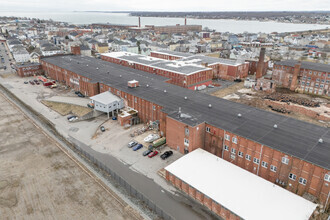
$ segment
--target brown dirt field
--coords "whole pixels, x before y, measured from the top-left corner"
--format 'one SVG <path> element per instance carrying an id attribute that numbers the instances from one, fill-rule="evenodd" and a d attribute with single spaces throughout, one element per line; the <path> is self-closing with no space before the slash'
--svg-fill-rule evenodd
<path id="1" fill-rule="evenodd" d="M 122 201 L 119 202 L 117 198 L 108 193 L 73 161 L 57 147 L 55 141 L 49 138 L 24 115 L 0 95 L 0 207 L 1 219 L 109 219 L 128 220 L 136 218 L 129 212 L 132 208 Z"/>
<path id="2" fill-rule="evenodd" d="M 67 115 L 71 113 L 75 115 L 80 117 L 92 111 L 90 108 L 80 106 L 76 105 L 69 104 L 63 103 L 54 102 L 50 101 L 42 100 L 41 103 L 42 103 L 53 110 L 57 112 L 63 116 Z"/>
<path id="3" fill-rule="evenodd" d="M 223 97 L 236 92 L 238 90 L 244 88 L 244 82 L 239 82 L 241 83 L 237 83 L 232 85 L 228 87 L 217 91 L 211 94 L 211 95 L 222 98 Z"/>

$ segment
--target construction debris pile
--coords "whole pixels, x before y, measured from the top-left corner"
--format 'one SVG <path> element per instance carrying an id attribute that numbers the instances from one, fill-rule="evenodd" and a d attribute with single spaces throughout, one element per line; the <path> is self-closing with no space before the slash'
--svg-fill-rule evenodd
<path id="1" fill-rule="evenodd" d="M 301 105 L 308 107 L 319 107 L 321 103 L 310 100 L 309 100 L 305 98 L 295 97 L 284 94 L 276 93 L 272 93 L 274 94 L 271 94 L 264 96 L 264 99 L 268 99 L 273 101 L 277 101 L 289 103 L 289 102 Z"/>
<path id="2" fill-rule="evenodd" d="M 290 114 L 291 112 L 286 109 L 287 108 L 281 107 L 274 107 L 270 105 L 267 107 L 271 108 L 271 110 L 281 113 L 286 114 L 286 113 Z"/>

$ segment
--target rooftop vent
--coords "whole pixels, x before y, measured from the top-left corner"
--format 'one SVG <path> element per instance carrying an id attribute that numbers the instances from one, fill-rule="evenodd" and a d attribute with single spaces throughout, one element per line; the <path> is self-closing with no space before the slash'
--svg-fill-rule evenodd
<path id="1" fill-rule="evenodd" d="M 85 66 L 90 66 L 88 64 Z"/>
<path id="2" fill-rule="evenodd" d="M 122 76 L 123 75 L 118 76 L 121 78 Z"/>
<path id="3" fill-rule="evenodd" d="M 207 106 L 210 108 L 213 106 L 210 104 Z"/>
<path id="4" fill-rule="evenodd" d="M 97 70 L 100 68 L 96 67 Z"/>
<path id="5" fill-rule="evenodd" d="M 147 84 L 146 87 L 149 87 L 149 84 Z"/>
<path id="6" fill-rule="evenodd" d="M 278 126 L 276 125 L 278 124 L 274 124 L 273 128 L 274 126 L 275 130 Z"/>
<path id="7" fill-rule="evenodd" d="M 187 100 L 188 99 L 185 95 L 184 99 Z"/>
<path id="8" fill-rule="evenodd" d="M 132 81 L 128 81 L 128 87 L 133 88 L 140 86 L 139 85 L 139 81 L 135 80 L 130 80 Z"/>
<path id="9" fill-rule="evenodd" d="M 323 143 L 323 139 L 321 137 L 318 141 L 319 143 Z"/>
<path id="10" fill-rule="evenodd" d="M 242 117 L 242 114 L 239 113 L 237 116 L 240 118 Z"/>
<path id="11" fill-rule="evenodd" d="M 168 91 L 164 90 L 164 94 L 165 93 Z"/>

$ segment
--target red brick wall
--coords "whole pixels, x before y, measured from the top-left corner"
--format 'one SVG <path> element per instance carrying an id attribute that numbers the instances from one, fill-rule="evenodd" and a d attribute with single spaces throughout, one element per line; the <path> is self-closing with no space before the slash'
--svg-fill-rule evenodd
<path id="1" fill-rule="evenodd" d="M 167 55 L 155 52 L 151 52 L 150 56 L 153 57 L 161 59 L 170 60 L 175 60 L 180 59 L 183 57 L 179 57 L 172 55 Z"/>
<path id="2" fill-rule="evenodd" d="M 306 192 L 311 194 L 320 199 L 321 202 L 325 202 L 327 193 L 329 190 L 329 184 L 324 179 L 324 175 L 330 171 L 310 163 L 275 150 L 269 147 L 260 144 L 250 140 L 222 130 L 207 124 L 204 126 L 210 128 L 210 132 L 205 132 L 205 142 L 204 149 L 238 166 L 274 183 L 278 180 L 285 182 L 285 188 L 301 196 Z M 307 184 L 303 185 L 298 182 L 300 177 L 301 177 L 307 180 Z M 295 181 L 289 179 L 289 173 L 295 174 L 297 177 Z M 289 161 L 288 165 L 282 163 L 282 157 L 287 157 Z M 271 165 L 278 167 L 276 173 L 270 170 Z M 224 134 L 230 135 L 230 140 L 224 140 Z M 266 168 L 261 166 L 263 161 L 269 164 Z M 229 147 L 229 151 L 223 150 L 223 144 Z M 253 162 L 254 158 L 260 159 L 259 164 Z M 237 144 L 233 143 L 233 137 L 237 137 Z M 236 154 L 231 153 L 231 149 L 236 149 Z M 246 159 L 246 154 L 250 155 L 251 160 Z M 239 151 L 243 153 L 243 157 L 238 156 Z"/>
<path id="3" fill-rule="evenodd" d="M 33 64 L 33 65 L 18 67 L 17 70 L 17 74 L 21 77 L 27 77 L 37 75 L 42 75 L 44 72 L 41 65 L 39 64 Z"/>
<path id="4" fill-rule="evenodd" d="M 186 193 L 191 197 L 206 207 L 211 211 L 217 215 L 223 217 L 224 219 L 228 219 L 239 220 L 240 218 L 229 210 L 224 208 L 219 204 L 214 201 L 213 200 L 202 193 L 198 191 L 186 183 L 185 183 L 179 179 L 175 176 L 166 171 L 166 179 L 176 187 Z"/>

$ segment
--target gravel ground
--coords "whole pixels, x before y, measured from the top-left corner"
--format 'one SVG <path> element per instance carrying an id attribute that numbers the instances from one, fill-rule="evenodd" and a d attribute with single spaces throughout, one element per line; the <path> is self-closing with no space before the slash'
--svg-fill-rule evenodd
<path id="1" fill-rule="evenodd" d="M 125 206 L 109 194 L 75 163 L 60 150 L 56 145 L 53 140 L 48 138 L 45 134 L 12 105 L 1 96 L 0 97 L 0 141 L 0 211 L 1 219 L 136 219 L 126 212 L 128 205 Z"/>

